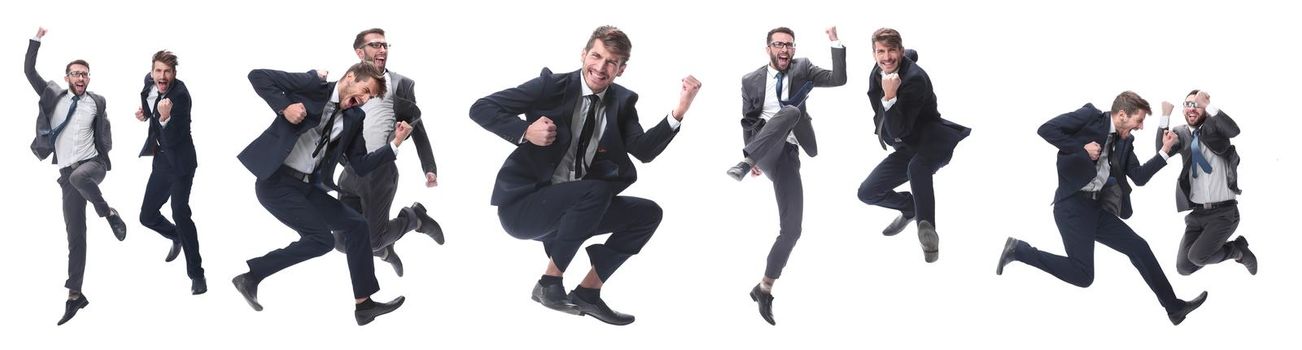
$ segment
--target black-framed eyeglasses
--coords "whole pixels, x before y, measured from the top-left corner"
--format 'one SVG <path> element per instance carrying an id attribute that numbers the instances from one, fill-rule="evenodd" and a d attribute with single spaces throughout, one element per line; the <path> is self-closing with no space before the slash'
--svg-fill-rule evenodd
<path id="1" fill-rule="evenodd" d="M 1197 102 L 1195 101 L 1185 101 L 1183 104 L 1184 108 L 1198 108 Z"/>
<path id="2" fill-rule="evenodd" d="M 374 42 L 369 42 L 365 44 L 365 45 L 375 49 L 379 49 L 383 48 L 387 49 L 393 46 L 386 42 L 376 41 L 372 41 Z"/>
<path id="3" fill-rule="evenodd" d="M 71 71 L 66 74 L 68 77 L 79 78 L 84 78 L 89 76 L 88 72 L 75 71 Z"/>
<path id="4" fill-rule="evenodd" d="M 774 41 L 769 43 L 769 46 L 776 49 L 795 49 L 795 43 L 789 42 Z"/>

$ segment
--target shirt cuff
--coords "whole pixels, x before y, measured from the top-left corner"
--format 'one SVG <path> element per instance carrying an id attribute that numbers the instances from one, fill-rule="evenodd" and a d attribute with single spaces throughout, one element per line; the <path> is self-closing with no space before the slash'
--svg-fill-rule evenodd
<path id="1" fill-rule="evenodd" d="M 667 113 L 666 119 L 670 127 L 674 130 L 678 130 L 682 122 L 673 117 L 672 112 L 672 110 L 668 115 Z"/>
<path id="2" fill-rule="evenodd" d="M 831 47 L 837 49 L 844 48 L 844 47 L 840 40 L 836 40 L 831 42 Z"/>
<path id="3" fill-rule="evenodd" d="M 168 123 L 169 123 L 171 118 L 169 117 L 170 118 L 166 121 L 164 121 L 160 118 L 159 120 L 160 128 L 162 127 L 166 127 Z"/>
<path id="4" fill-rule="evenodd" d="M 1162 157 L 1164 161 L 1169 160 L 1170 155 L 1163 151 L 1159 149 L 1158 154 L 1158 155 Z"/>
<path id="5" fill-rule="evenodd" d="M 1205 111 L 1207 115 L 1207 117 L 1211 117 L 1216 115 L 1220 113 L 1219 108 L 1214 105 L 1209 105 L 1205 107 Z"/>
<path id="6" fill-rule="evenodd" d="M 888 110 L 891 109 L 898 99 L 898 95 L 896 98 L 893 98 L 889 100 L 887 100 L 883 98 L 881 102 L 882 106 L 884 110 Z"/>
<path id="7" fill-rule="evenodd" d="M 396 157 L 397 156 L 399 152 L 399 148 L 396 143 L 396 140 L 390 142 L 389 145 L 391 149 L 395 156 Z"/>

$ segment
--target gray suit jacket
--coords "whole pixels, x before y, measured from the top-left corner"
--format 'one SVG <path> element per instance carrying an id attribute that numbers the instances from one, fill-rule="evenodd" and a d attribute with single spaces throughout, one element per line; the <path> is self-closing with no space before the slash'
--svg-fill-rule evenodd
<path id="1" fill-rule="evenodd" d="M 1202 147 L 1208 148 L 1215 154 L 1224 158 L 1229 165 L 1226 176 L 1229 189 L 1236 194 L 1241 194 L 1241 190 L 1238 186 L 1237 170 L 1240 160 L 1236 147 L 1230 143 L 1230 139 L 1236 136 L 1241 132 L 1236 122 L 1221 110 L 1216 115 L 1206 118 L 1199 130 Z M 1192 162 L 1192 134 L 1188 125 L 1181 125 L 1170 129 L 1178 135 L 1176 144 L 1172 146 L 1172 150 L 1179 153 L 1185 165 L 1178 178 L 1176 189 L 1176 196 L 1177 212 L 1191 210 L 1193 206 L 1191 199 L 1190 166 Z M 1160 151 L 1162 144 L 1162 132 L 1157 132 L 1156 148 Z"/>
<path id="2" fill-rule="evenodd" d="M 24 63 L 24 69 L 26 77 L 36 93 L 40 96 L 39 103 L 39 112 L 36 119 L 36 133 L 30 147 L 37 158 L 43 160 L 50 156 L 53 152 L 51 136 L 52 131 L 51 118 L 59 100 L 63 98 L 70 91 L 61 87 L 54 81 L 47 81 L 41 77 L 35 68 L 36 60 L 41 42 L 34 40 L 30 40 Z M 86 95 L 90 97 L 95 101 L 97 109 L 93 123 L 95 148 L 98 154 L 97 158 L 104 162 L 106 169 L 112 170 L 108 154 L 112 147 L 110 124 L 106 116 L 106 102 L 102 96 L 87 91 Z M 57 156 L 51 158 L 52 163 L 57 163 Z"/>
<path id="3" fill-rule="evenodd" d="M 846 69 L 846 52 L 844 47 L 840 48 L 832 48 L 833 70 L 827 70 L 814 65 L 806 58 L 797 58 L 792 61 L 787 72 L 790 83 L 785 89 L 794 91 L 807 82 L 812 82 L 815 87 L 834 87 L 843 85 L 847 82 Z M 742 77 L 742 115 L 741 124 L 743 131 L 743 141 L 748 144 L 753 136 L 759 132 L 765 124 L 761 116 L 765 100 L 766 82 L 769 65 L 766 65 Z M 799 105 L 803 115 L 793 131 L 800 145 L 810 157 L 817 156 L 817 144 L 812 125 L 812 119 L 805 110 L 805 105 Z"/>
<path id="4" fill-rule="evenodd" d="M 372 119 L 369 115 L 365 122 L 364 136 L 368 150 L 375 150 L 393 139 L 394 122 L 405 121 L 409 123 L 421 118 L 422 114 L 416 103 L 414 92 L 414 80 L 390 70 L 389 73 L 393 90 L 393 104 L 394 114 L 393 119 Z M 429 141 L 424 122 L 412 124 L 413 130 L 409 137 L 414 138 L 416 150 L 421 163 L 422 177 L 424 172 L 437 173 L 437 168 Z"/>

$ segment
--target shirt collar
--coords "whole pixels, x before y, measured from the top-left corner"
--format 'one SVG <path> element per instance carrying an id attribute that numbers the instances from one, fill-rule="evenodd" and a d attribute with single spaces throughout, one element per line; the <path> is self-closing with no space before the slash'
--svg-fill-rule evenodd
<path id="1" fill-rule="evenodd" d="M 600 93 L 593 92 L 586 82 L 586 72 L 582 72 L 580 78 L 581 96 L 585 97 L 589 95 L 596 95 L 600 99 L 604 99 L 604 94 L 610 90 L 610 87 L 608 87 Z"/>
<path id="2" fill-rule="evenodd" d="M 339 95 L 340 93 L 341 83 L 337 81 L 330 96 L 329 102 L 338 105 L 340 101 Z"/>

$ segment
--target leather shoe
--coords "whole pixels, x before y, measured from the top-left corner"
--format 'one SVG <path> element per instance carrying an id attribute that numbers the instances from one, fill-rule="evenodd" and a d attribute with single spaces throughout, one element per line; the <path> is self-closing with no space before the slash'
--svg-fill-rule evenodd
<path id="1" fill-rule="evenodd" d="M 1168 313 L 1169 318 L 1173 325 L 1177 325 L 1181 324 L 1188 314 L 1199 307 L 1204 303 L 1208 293 L 1204 291 L 1196 298 L 1185 303 L 1185 305 L 1173 312 Z"/>
<path id="2" fill-rule="evenodd" d="M 412 208 L 416 215 L 416 218 L 420 223 L 416 231 L 429 235 L 437 244 L 442 245 L 445 243 L 445 239 L 443 231 L 438 222 L 428 215 L 425 207 L 421 203 L 417 202 L 413 204 Z"/>
<path id="3" fill-rule="evenodd" d="M 89 305 L 89 301 L 84 294 L 75 299 L 67 299 L 65 306 L 65 311 L 62 317 L 57 323 L 57 325 L 61 325 L 65 323 L 75 316 L 79 310 Z"/>
<path id="4" fill-rule="evenodd" d="M 246 273 L 235 276 L 232 282 L 237 290 L 251 307 L 256 311 L 262 311 L 263 308 L 257 300 L 257 288 L 258 282 L 253 280 Z"/>
<path id="5" fill-rule="evenodd" d="M 192 279 L 192 295 L 198 295 L 206 293 L 207 290 L 206 279 L 205 277 L 200 277 Z"/>
<path id="6" fill-rule="evenodd" d="M 749 294 L 752 300 L 758 303 L 759 313 L 763 319 L 772 325 L 776 325 L 772 312 L 772 306 L 773 296 L 769 293 L 762 290 L 760 285 L 758 284 L 754 287 L 753 287 Z"/>
<path id="7" fill-rule="evenodd" d="M 1255 255 L 1248 247 L 1249 246 L 1248 242 L 1244 236 L 1240 236 L 1233 242 L 1240 253 L 1240 257 L 1234 260 L 1244 265 L 1252 276 L 1257 274 L 1257 259 Z"/>
<path id="8" fill-rule="evenodd" d="M 747 173 L 750 173 L 752 165 L 748 163 L 744 162 L 740 162 L 734 166 L 727 170 L 727 174 L 735 180 L 738 181 L 742 181 Z"/>
<path id="9" fill-rule="evenodd" d="M 902 213 L 888 225 L 882 232 L 883 235 L 888 236 L 893 236 L 903 231 L 911 221 L 913 221 L 914 217 L 906 216 Z"/>
<path id="10" fill-rule="evenodd" d="M 405 297 L 400 296 L 387 303 L 375 302 L 369 299 L 362 304 L 371 304 L 365 309 L 360 308 L 355 311 L 355 318 L 359 326 L 362 326 L 370 323 L 377 317 L 394 311 L 402 305 L 405 301 Z"/>
<path id="11" fill-rule="evenodd" d="M 933 225 L 927 221 L 923 220 L 918 222 L 918 235 L 924 255 L 924 260 L 928 263 L 932 263 L 938 260 L 938 250 L 939 240 L 938 235 Z"/>
<path id="12" fill-rule="evenodd" d="M 172 244 L 170 249 L 165 258 L 165 262 L 170 262 L 175 260 L 179 255 L 182 249 L 179 240 L 172 240 Z"/>
<path id="13" fill-rule="evenodd" d="M 112 230 L 114 235 L 119 241 L 123 241 L 126 237 L 127 231 L 126 225 L 118 213 L 115 209 L 110 209 L 110 213 L 106 218 Z"/>
<path id="14" fill-rule="evenodd" d="M 576 306 L 579 316 L 589 315 L 603 322 L 613 325 L 627 325 L 635 322 L 635 316 L 612 310 L 599 296 L 593 300 L 586 300 L 574 292 L 569 293 L 569 300 Z"/>
<path id="15" fill-rule="evenodd" d="M 539 303 L 548 308 L 570 314 L 579 315 L 579 311 L 574 303 L 571 302 L 566 294 L 562 285 L 558 284 L 548 286 L 544 286 L 538 282 L 533 289 L 531 299 Z"/>
<path id="16" fill-rule="evenodd" d="M 398 276 L 401 277 L 404 275 L 404 269 L 402 261 L 396 253 L 393 245 L 391 244 L 383 249 L 379 257 L 382 261 L 390 263 Z"/>
<path id="17" fill-rule="evenodd" d="M 1012 237 L 1008 237 L 999 259 L 996 272 L 996 275 L 1001 275 L 1005 266 L 1015 260 L 1014 254 L 1017 246 L 1021 243 L 1021 241 Z"/>

